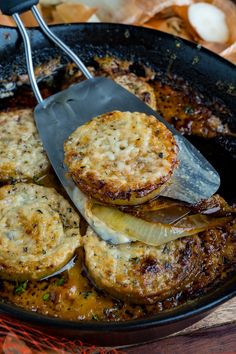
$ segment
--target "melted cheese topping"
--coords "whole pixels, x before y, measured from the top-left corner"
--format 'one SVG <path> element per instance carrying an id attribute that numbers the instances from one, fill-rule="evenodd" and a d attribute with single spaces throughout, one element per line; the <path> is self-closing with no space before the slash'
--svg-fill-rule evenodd
<path id="1" fill-rule="evenodd" d="M 86 124 L 78 128 L 69 138 L 65 144 L 65 162 L 68 166 L 70 172 L 77 183 L 84 192 L 103 200 L 111 199 L 113 203 L 120 198 L 126 199 L 130 198 L 130 193 L 135 192 L 137 198 L 141 198 L 159 187 L 170 178 L 176 164 L 177 150 L 177 146 L 174 138 L 171 132 L 160 122 L 153 116 L 148 116 L 142 113 L 136 113 L 114 111 L 95 118 Z"/>
<path id="2" fill-rule="evenodd" d="M 38 135 L 34 121 L 32 109 L 23 109 L 9 112 L 1 112 L 0 115 L 0 181 L 7 181 L 12 179 L 21 180 L 33 179 L 33 178 L 41 175 L 47 171 L 49 167 L 49 162 L 43 149 L 43 147 Z"/>
<path id="3" fill-rule="evenodd" d="M 6 279 L 16 279 L 24 280 L 41 278 L 54 272 L 63 266 L 73 255 L 76 248 L 80 246 L 79 216 L 72 208 L 68 202 L 53 189 L 30 184 L 19 183 L 14 186 L 4 186 L 0 190 L 0 277 Z"/>

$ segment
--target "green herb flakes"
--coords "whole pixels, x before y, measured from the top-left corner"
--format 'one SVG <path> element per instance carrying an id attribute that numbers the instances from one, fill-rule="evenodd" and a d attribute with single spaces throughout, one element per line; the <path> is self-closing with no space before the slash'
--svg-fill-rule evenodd
<path id="1" fill-rule="evenodd" d="M 27 281 L 24 282 L 18 283 L 17 284 L 17 285 L 15 289 L 15 294 L 19 295 L 23 293 L 23 291 L 24 293 L 27 287 Z"/>
<path id="2" fill-rule="evenodd" d="M 50 297 L 50 293 L 45 293 L 42 298 L 44 302 L 45 301 L 49 301 Z"/>
<path id="3" fill-rule="evenodd" d="M 58 286 L 63 286 L 65 283 L 65 279 L 62 277 L 63 278 L 57 279 L 56 284 Z"/>

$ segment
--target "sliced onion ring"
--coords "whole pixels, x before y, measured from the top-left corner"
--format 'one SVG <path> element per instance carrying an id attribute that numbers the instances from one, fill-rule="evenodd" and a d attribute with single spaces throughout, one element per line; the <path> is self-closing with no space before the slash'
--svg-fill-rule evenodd
<path id="1" fill-rule="evenodd" d="M 179 238 L 193 235 L 211 228 L 222 226 L 233 219 L 231 217 L 214 218 L 204 215 L 198 214 L 185 217 L 173 225 L 158 223 L 148 222 L 137 217 L 123 212 L 115 208 L 98 204 L 93 200 L 84 195 L 81 191 L 77 190 L 76 204 L 88 223 L 101 238 L 114 244 L 126 243 L 133 241 L 140 241 L 146 244 L 151 245 L 158 246 Z"/>
<path id="2" fill-rule="evenodd" d="M 210 228 L 224 225 L 233 218 L 228 217 L 218 218 L 211 218 L 207 216 L 199 214 L 186 217 L 180 221 L 173 225 L 158 223 L 151 223 L 120 211 L 116 209 L 95 204 L 91 207 L 91 214 L 108 226 L 113 230 L 124 235 L 134 241 L 140 241 L 147 244 L 157 246 L 179 238 L 196 234 Z"/>

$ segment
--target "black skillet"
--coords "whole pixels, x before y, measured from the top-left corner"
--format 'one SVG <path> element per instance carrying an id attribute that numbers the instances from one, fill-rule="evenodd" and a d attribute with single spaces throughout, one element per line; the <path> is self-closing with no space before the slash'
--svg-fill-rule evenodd
<path id="1" fill-rule="evenodd" d="M 228 110 L 224 116 L 232 130 L 236 131 L 236 70 L 235 66 L 216 55 L 191 43 L 161 32 L 142 28 L 123 25 L 101 24 L 80 24 L 76 25 L 68 25 L 56 26 L 52 29 L 64 42 L 77 52 L 85 63 L 89 64 L 95 55 L 108 55 L 134 61 L 133 70 L 141 71 L 140 63 L 151 66 L 159 73 L 172 79 L 176 75 L 186 80 L 195 88 L 205 96 L 206 101 L 213 102 L 217 113 L 221 116 L 222 112 L 217 112 L 217 101 L 225 104 Z M 217 306 L 236 295 L 236 272 L 225 282 L 193 302 L 188 303 L 181 307 L 147 318 L 122 323 L 82 322 L 67 321 L 45 316 L 24 310 L 12 305 L 0 303 L 0 312 L 2 316 L 7 315 L 51 333 L 81 339 L 91 343 L 110 346 L 118 346 L 148 342 L 180 330 L 190 325 L 204 317 Z M 232 138 L 217 138 L 209 140 L 193 137 L 189 139 L 197 146 L 219 172 L 222 180 L 222 185 L 219 192 L 230 202 L 236 201 L 236 170 L 235 166 L 236 156 L 236 140 Z M 1 27 L 0 32 L 0 94 L 14 89 L 17 76 L 26 73 L 24 52 L 21 38 L 16 29 Z M 35 65 L 40 65 L 58 56 L 59 51 L 48 42 L 38 29 L 31 29 L 30 34 L 34 52 L 34 59 Z M 67 60 L 62 57 L 61 64 Z"/>

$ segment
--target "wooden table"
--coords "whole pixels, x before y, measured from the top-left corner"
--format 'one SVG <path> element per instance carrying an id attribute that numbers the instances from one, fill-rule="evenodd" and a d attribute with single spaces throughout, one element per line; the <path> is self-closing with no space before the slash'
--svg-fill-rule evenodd
<path id="1" fill-rule="evenodd" d="M 130 348 L 125 351 L 126 353 L 141 354 L 219 354 L 217 353 L 231 354 L 236 353 L 236 297 L 216 309 L 215 311 L 204 319 L 192 326 L 184 330 L 154 343 Z"/>

